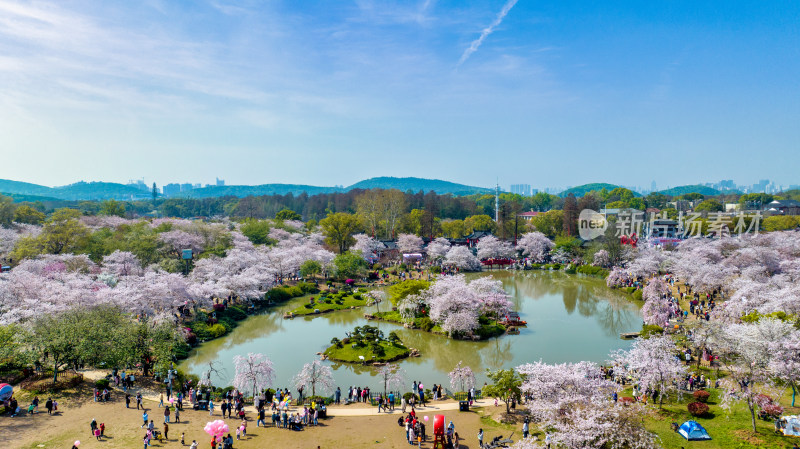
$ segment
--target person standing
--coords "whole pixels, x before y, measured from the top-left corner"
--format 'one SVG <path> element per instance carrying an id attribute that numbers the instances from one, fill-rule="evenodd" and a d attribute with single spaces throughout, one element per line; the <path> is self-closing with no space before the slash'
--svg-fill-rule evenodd
<path id="1" fill-rule="evenodd" d="M 164 410 L 164 421 L 165 423 L 169 423 L 170 415 L 170 407 L 168 406 L 166 406 Z"/>
<path id="2" fill-rule="evenodd" d="M 137 410 L 139 410 L 142 405 L 142 395 L 141 393 L 137 393 L 136 397 L 137 405 Z"/>
<path id="3" fill-rule="evenodd" d="M 165 422 L 164 425 L 164 439 L 168 441 L 168 435 L 169 427 L 167 422 Z"/>
<path id="4" fill-rule="evenodd" d="M 525 419 L 524 423 L 523 424 L 523 439 L 525 439 L 528 437 L 529 433 L 529 424 L 528 419 Z"/>
<path id="5" fill-rule="evenodd" d="M 483 441 L 484 433 L 482 428 L 480 428 L 478 434 L 479 449 L 483 447 Z"/>
<path id="6" fill-rule="evenodd" d="M 90 422 L 91 435 L 94 436 L 95 431 L 97 428 L 97 423 L 95 419 L 92 419 L 91 424 Z"/>
<path id="7" fill-rule="evenodd" d="M 130 398 L 130 394 L 126 393 L 125 396 L 125 402 L 126 408 L 129 408 L 130 403 L 131 399 Z"/>
<path id="8" fill-rule="evenodd" d="M 340 404 L 341 391 L 340 387 L 337 386 L 337 388 L 335 394 L 335 404 L 338 405 Z"/>
<path id="9" fill-rule="evenodd" d="M 50 398 L 49 397 L 45 404 L 48 414 L 48 415 L 52 415 L 53 403 L 52 399 Z"/>

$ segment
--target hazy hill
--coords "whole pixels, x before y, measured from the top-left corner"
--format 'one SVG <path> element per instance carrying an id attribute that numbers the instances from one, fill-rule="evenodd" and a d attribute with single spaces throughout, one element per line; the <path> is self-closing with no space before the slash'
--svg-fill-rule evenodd
<path id="1" fill-rule="evenodd" d="M 135 187 L 117 183 L 97 182 L 91 182 L 87 183 L 82 181 L 70 185 L 52 188 L 50 196 L 54 196 L 61 199 L 72 200 L 93 200 L 112 199 L 129 200 L 132 198 L 146 198 L 150 196 L 150 192 L 141 190 Z"/>
<path id="2" fill-rule="evenodd" d="M 721 194 L 720 191 L 710 187 L 699 185 L 686 185 L 682 186 L 679 186 L 657 192 L 665 195 L 674 196 L 679 196 L 688 193 L 697 193 L 701 194 L 705 196 L 716 196 Z"/>
<path id="3" fill-rule="evenodd" d="M 192 190 L 175 195 L 173 197 L 179 197 L 202 198 L 228 196 L 244 197 L 249 196 L 276 195 L 274 194 L 283 195 L 290 193 L 294 195 L 299 195 L 305 192 L 309 195 L 337 192 L 343 190 L 333 187 L 322 187 L 306 185 L 284 184 L 265 184 L 263 185 L 250 186 L 244 185 L 212 186 Z"/>
<path id="4" fill-rule="evenodd" d="M 0 179 L 0 192 L 6 192 L 10 194 L 47 196 L 51 196 L 52 188 L 35 184 L 17 181 Z"/>
<path id="5" fill-rule="evenodd" d="M 604 188 L 609 191 L 623 186 L 606 183 L 590 183 L 579 186 L 573 187 L 562 192 L 557 195 L 561 197 L 565 197 L 572 193 L 576 197 L 581 197 L 591 191 L 599 191 Z M 636 192 L 633 192 L 635 196 L 640 196 L 640 194 Z"/>
<path id="6" fill-rule="evenodd" d="M 440 180 L 411 177 L 398 178 L 394 177 L 375 177 L 357 183 L 345 188 L 347 191 L 355 189 L 396 189 L 402 191 L 406 191 L 410 190 L 414 192 L 422 191 L 427 192 L 432 190 L 438 194 L 468 195 L 478 193 L 494 193 L 493 189 L 484 188 L 471 186 Z"/>

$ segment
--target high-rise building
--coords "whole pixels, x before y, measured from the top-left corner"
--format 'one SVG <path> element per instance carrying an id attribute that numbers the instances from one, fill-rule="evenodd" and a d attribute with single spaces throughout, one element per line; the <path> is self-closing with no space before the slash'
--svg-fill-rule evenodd
<path id="1" fill-rule="evenodd" d="M 177 194 L 181 192 L 181 188 L 180 184 L 175 183 L 171 183 L 163 186 L 162 190 L 164 196 L 171 196 Z"/>
<path id="2" fill-rule="evenodd" d="M 216 178 L 216 186 L 223 186 L 225 185 L 225 181 L 222 179 Z"/>
<path id="3" fill-rule="evenodd" d="M 651 182 L 650 191 L 653 192 L 657 191 L 657 185 L 655 180 L 654 180 Z"/>
<path id="4" fill-rule="evenodd" d="M 531 196 L 531 188 L 530 184 L 512 184 L 510 187 L 510 193 L 514 194 L 518 194 L 524 196 Z"/>
<path id="5" fill-rule="evenodd" d="M 184 183 L 180 185 L 181 191 L 182 192 L 184 192 L 189 191 L 193 189 L 193 185 L 190 183 Z"/>

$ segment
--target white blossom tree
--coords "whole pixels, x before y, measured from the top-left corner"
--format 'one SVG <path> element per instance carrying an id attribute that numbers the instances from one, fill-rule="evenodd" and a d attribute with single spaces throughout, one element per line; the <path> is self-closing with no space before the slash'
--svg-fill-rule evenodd
<path id="1" fill-rule="evenodd" d="M 365 260 L 372 262 L 378 259 L 378 251 L 385 248 L 384 244 L 378 240 L 365 234 L 357 234 L 353 236 L 356 242 L 350 249 L 357 252 L 360 251 Z"/>
<path id="2" fill-rule="evenodd" d="M 423 239 L 418 236 L 411 234 L 400 234 L 397 239 L 397 247 L 401 253 L 417 253 L 421 251 L 423 244 Z"/>
<path id="3" fill-rule="evenodd" d="M 493 236 L 489 235 L 480 239 L 476 246 L 478 259 L 490 259 L 512 257 L 514 254 L 514 249 L 512 245 Z"/>
<path id="4" fill-rule="evenodd" d="M 434 262 L 443 261 L 451 247 L 450 243 L 446 238 L 438 237 L 427 246 L 426 251 L 429 259 Z"/>
<path id="5" fill-rule="evenodd" d="M 773 355 L 769 365 L 771 372 L 777 377 L 792 387 L 792 407 L 794 407 L 797 390 L 800 383 L 800 332 L 796 331 L 792 331 L 785 337 L 771 344 L 771 348 Z"/>
<path id="6" fill-rule="evenodd" d="M 312 392 L 312 396 L 316 396 L 316 388 L 319 387 L 323 391 L 327 393 L 333 390 L 335 386 L 332 369 L 316 360 L 310 363 L 306 363 L 298 374 L 293 378 L 293 382 L 296 388 L 311 386 Z"/>
<path id="7" fill-rule="evenodd" d="M 675 391 L 679 381 L 685 378 L 686 369 L 675 355 L 675 344 L 669 336 L 653 336 L 649 338 L 636 340 L 629 351 L 619 350 L 611 354 L 616 373 L 629 375 L 638 384 L 643 388 L 657 391 L 659 395 L 659 407 L 663 406 L 663 399 L 669 391 Z"/>
<path id="8" fill-rule="evenodd" d="M 600 267 L 608 267 L 610 264 L 610 256 L 608 250 L 602 249 L 598 251 L 593 255 L 593 265 Z"/>
<path id="9" fill-rule="evenodd" d="M 541 232 L 529 232 L 521 236 L 517 244 L 517 250 L 521 251 L 523 255 L 529 258 L 535 263 L 540 263 L 544 262 L 550 250 L 554 247 L 554 243 Z"/>
<path id="10" fill-rule="evenodd" d="M 444 265 L 454 267 L 464 271 L 478 271 L 482 268 L 479 259 L 473 254 L 471 250 L 463 246 L 453 246 L 446 254 Z"/>
<path id="11" fill-rule="evenodd" d="M 378 375 L 382 382 L 384 387 L 384 394 L 385 396 L 389 390 L 402 388 L 407 378 L 405 372 L 398 364 L 388 363 L 378 369 Z"/>
<path id="12" fill-rule="evenodd" d="M 475 386 L 475 377 L 473 372 L 469 366 L 462 366 L 463 361 L 460 361 L 449 374 L 450 384 L 451 388 L 455 391 L 464 392 Z"/>
<path id="13" fill-rule="evenodd" d="M 235 375 L 232 383 L 234 387 L 241 391 L 252 391 L 253 397 L 257 396 L 259 392 L 273 384 L 275 374 L 271 360 L 262 354 L 249 353 L 246 357 L 238 355 L 234 357 Z"/>

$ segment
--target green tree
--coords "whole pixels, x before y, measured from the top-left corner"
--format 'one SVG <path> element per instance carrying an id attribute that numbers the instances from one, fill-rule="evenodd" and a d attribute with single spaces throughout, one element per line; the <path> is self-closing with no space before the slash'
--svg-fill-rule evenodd
<path id="1" fill-rule="evenodd" d="M 522 378 L 514 369 L 491 371 L 487 369 L 487 376 L 493 383 L 483 388 L 482 395 L 489 397 L 494 397 L 505 401 L 507 413 L 510 413 L 509 405 L 512 398 L 520 399 L 521 395 Z"/>
<path id="2" fill-rule="evenodd" d="M 322 269 L 321 265 L 318 261 L 312 260 L 307 260 L 301 264 L 300 269 L 300 273 L 303 278 L 310 278 L 315 276 L 321 273 Z"/>
<path id="3" fill-rule="evenodd" d="M 269 222 L 255 219 L 245 219 L 240 229 L 243 235 L 244 235 L 254 244 L 275 244 L 274 240 L 269 238 L 270 226 Z"/>
<path id="4" fill-rule="evenodd" d="M 565 199 L 563 210 L 563 230 L 566 235 L 573 236 L 577 234 L 577 222 L 579 214 L 578 205 L 575 197 L 571 192 Z"/>
<path id="5" fill-rule="evenodd" d="M 562 210 L 551 210 L 533 217 L 529 224 L 530 229 L 544 233 L 548 238 L 553 239 L 562 233 L 564 220 Z"/>
<path id="6" fill-rule="evenodd" d="M 75 209 L 63 208 L 56 210 L 44 224 L 42 231 L 39 237 L 44 252 L 52 254 L 57 254 L 73 252 L 78 248 L 80 244 L 88 235 L 88 230 L 79 220 L 81 213 Z"/>
<path id="7" fill-rule="evenodd" d="M 394 306 L 396 306 L 404 299 L 409 296 L 418 294 L 429 287 L 430 283 L 424 280 L 418 280 L 408 279 L 391 286 L 388 290 L 389 295 L 389 299 Z"/>
<path id="8" fill-rule="evenodd" d="M 361 255 L 353 252 L 346 252 L 336 256 L 333 262 L 335 270 L 335 277 L 341 280 L 348 279 L 360 279 L 364 277 L 367 271 L 368 267 L 367 263 Z"/>
<path id="9" fill-rule="evenodd" d="M 789 216 L 777 215 L 775 216 L 771 216 L 764 219 L 761 224 L 761 228 L 765 231 L 769 232 L 774 231 L 778 231 L 794 229 L 800 226 L 800 216 Z"/>
<path id="10" fill-rule="evenodd" d="M 287 208 L 284 208 L 276 214 L 276 220 L 294 220 L 298 221 L 302 220 L 302 216 L 298 213 L 294 211 Z"/>
<path id="11" fill-rule="evenodd" d="M 660 193 L 656 192 L 652 192 L 645 197 L 646 206 L 649 208 L 654 208 L 663 209 L 666 205 L 667 201 L 667 197 Z"/>
<path id="12" fill-rule="evenodd" d="M 703 201 L 693 209 L 697 212 L 705 211 L 703 212 L 719 212 L 723 211 L 723 205 L 718 201 L 714 199 L 709 199 Z"/>
<path id="13" fill-rule="evenodd" d="M 465 231 L 464 220 L 442 220 L 440 224 L 442 232 L 444 236 L 449 238 L 458 239 L 462 238 L 466 235 Z"/>
<path id="14" fill-rule="evenodd" d="M 325 218 L 320 221 L 320 225 L 326 238 L 326 242 L 337 249 L 340 255 L 345 253 L 350 246 L 356 242 L 352 235 L 361 230 L 362 227 L 359 218 L 349 213 L 338 212 L 336 213 L 331 213 Z"/>
<path id="15" fill-rule="evenodd" d="M 678 198 L 683 199 L 689 201 L 694 201 L 703 199 L 705 197 L 701 194 L 696 192 L 690 192 L 682 195 Z"/>
<path id="16" fill-rule="evenodd" d="M 14 221 L 20 223 L 24 223 L 38 225 L 44 222 L 46 215 L 43 213 L 28 205 L 21 205 L 14 211 Z"/>
<path id="17" fill-rule="evenodd" d="M 0 195 L 0 226 L 9 226 L 12 222 L 14 218 L 16 208 L 13 202 L 12 198 L 6 196 Z"/>
<path id="18" fill-rule="evenodd" d="M 489 215 L 482 214 L 480 215 L 473 215 L 464 219 L 464 231 L 467 235 L 477 231 L 485 231 L 494 233 L 497 229 L 497 225 Z"/>
<path id="19" fill-rule="evenodd" d="M 124 204 L 113 199 L 102 201 L 100 209 L 98 213 L 99 215 L 114 216 L 124 217 L 126 212 Z"/>

